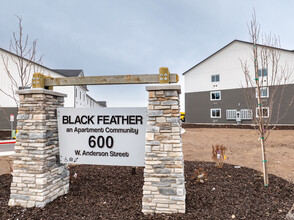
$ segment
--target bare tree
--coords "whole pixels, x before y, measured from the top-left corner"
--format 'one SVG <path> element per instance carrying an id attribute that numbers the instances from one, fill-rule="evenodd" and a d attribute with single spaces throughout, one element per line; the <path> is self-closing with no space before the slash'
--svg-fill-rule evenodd
<path id="1" fill-rule="evenodd" d="M 17 107 L 19 105 L 19 101 L 15 94 L 16 90 L 27 88 L 31 86 L 31 78 L 33 72 L 40 72 L 42 71 L 38 64 L 41 64 L 42 56 L 37 58 L 37 39 L 30 43 L 28 35 L 24 35 L 23 30 L 22 18 L 16 15 L 18 22 L 18 31 L 13 33 L 13 37 L 10 41 L 10 45 L 9 50 L 12 54 L 4 55 L 2 53 L 1 57 L 4 67 L 4 74 L 8 77 L 10 81 L 9 90 L 5 90 L 0 87 L 0 92 L 14 100 Z M 9 123 L 9 118 L 4 108 L 1 108 L 2 113 L 2 117 L 6 119 Z"/>
<path id="2" fill-rule="evenodd" d="M 250 71 L 250 67 L 247 62 L 241 61 L 241 65 L 244 73 L 246 85 L 245 97 L 248 107 L 253 110 L 252 119 L 253 117 L 253 124 L 259 136 L 262 154 L 264 185 L 268 187 L 268 177 L 266 153 L 266 142 L 270 134 L 271 130 L 275 129 L 278 122 L 285 116 L 293 102 L 293 97 L 286 107 L 282 115 L 281 111 L 282 99 L 286 87 L 290 80 L 290 77 L 293 71 L 289 69 L 287 64 L 280 64 L 281 53 L 280 42 L 278 37 L 270 35 L 260 34 L 260 25 L 257 23 L 255 11 L 254 11 L 250 25 L 248 25 L 250 41 L 252 44 L 252 60 L 254 72 Z M 275 108 L 277 113 L 273 115 L 273 108 Z M 263 43 L 259 44 L 260 36 Z"/>
<path id="3" fill-rule="evenodd" d="M 10 46 L 9 51 L 13 54 L 7 55 L 9 56 L 1 55 L 4 66 L 5 73 L 9 78 L 11 83 L 10 87 L 11 91 L 5 91 L 0 88 L 0 91 L 7 96 L 12 98 L 15 102 L 18 107 L 19 102 L 15 95 L 15 90 L 23 89 L 31 86 L 31 81 L 32 73 L 40 70 L 39 66 L 35 64 L 41 64 L 42 56 L 37 59 L 37 40 L 34 40 L 31 44 L 29 41 L 29 36 L 27 35 L 24 36 L 23 30 L 22 17 L 16 16 L 18 20 L 18 33 L 13 32 L 13 37 L 10 41 Z M 10 61 L 16 68 L 18 72 L 12 72 L 10 66 Z"/>

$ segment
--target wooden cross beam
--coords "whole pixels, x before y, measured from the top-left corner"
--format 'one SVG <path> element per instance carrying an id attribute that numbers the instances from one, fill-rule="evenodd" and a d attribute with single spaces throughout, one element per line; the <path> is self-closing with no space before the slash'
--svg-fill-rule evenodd
<path id="1" fill-rule="evenodd" d="M 77 77 L 70 77 L 54 78 L 46 76 L 40 73 L 36 73 L 33 75 L 32 86 L 34 88 L 47 88 L 52 89 L 52 86 L 62 86 L 85 85 L 111 85 L 134 84 L 147 84 L 170 83 L 176 83 L 180 80 L 177 74 L 170 74 L 168 68 L 164 67 L 160 67 L 159 74 L 148 74 L 126 75 L 113 75 L 99 76 Z"/>

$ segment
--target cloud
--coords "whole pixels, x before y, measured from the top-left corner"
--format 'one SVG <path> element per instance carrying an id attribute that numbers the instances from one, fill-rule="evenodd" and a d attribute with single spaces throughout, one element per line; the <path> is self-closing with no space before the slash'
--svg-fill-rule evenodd
<path id="1" fill-rule="evenodd" d="M 282 45 L 287 49 L 294 49 L 292 24 L 293 16 L 292 9 L 294 4 L 291 0 L 277 2 L 272 0 L 252 1 L 219 0 L 205 1 L 184 0 L 180 1 L 172 0 L 110 0 L 91 1 L 65 0 L 39 1 L 29 0 L 25 1 L 17 0 L 2 2 L 0 12 L 2 16 L 0 23 L 2 33 L 0 37 L 0 47 L 7 49 L 12 32 L 17 29 L 15 14 L 22 16 L 26 33 L 33 39 L 38 38 L 39 46 L 39 52 L 44 55 L 44 65 L 53 68 L 76 68 L 83 69 L 86 75 L 100 75 L 152 73 L 157 73 L 161 66 L 168 66 L 171 72 L 183 73 L 188 69 L 235 39 L 248 40 L 246 23 L 250 21 L 253 7 L 264 31 L 278 34 L 281 38 Z M 106 100 L 110 106 L 141 106 L 147 103 L 146 92 L 144 86 L 90 86 L 90 93 L 96 100 Z M 181 75 L 181 84 L 183 80 Z"/>

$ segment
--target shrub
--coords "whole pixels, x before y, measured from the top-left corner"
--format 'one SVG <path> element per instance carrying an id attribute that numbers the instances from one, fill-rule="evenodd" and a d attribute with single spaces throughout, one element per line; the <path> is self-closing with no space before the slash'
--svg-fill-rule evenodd
<path id="1" fill-rule="evenodd" d="M 212 158 L 215 162 L 217 167 L 220 168 L 224 167 L 223 166 L 224 160 L 226 159 L 225 152 L 228 149 L 225 146 L 221 145 L 212 145 Z"/>

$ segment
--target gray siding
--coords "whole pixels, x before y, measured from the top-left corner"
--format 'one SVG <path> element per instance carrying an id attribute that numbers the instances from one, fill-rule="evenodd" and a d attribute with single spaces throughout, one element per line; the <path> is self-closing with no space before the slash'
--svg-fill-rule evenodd
<path id="1" fill-rule="evenodd" d="M 221 100 L 217 101 L 210 101 L 210 91 L 203 92 L 187 93 L 185 95 L 186 123 L 221 123 L 236 124 L 236 121 L 232 120 L 226 120 L 226 109 L 234 109 L 238 110 L 245 109 L 250 109 L 245 99 L 245 94 L 246 90 L 242 88 L 243 89 L 221 90 Z M 283 118 L 278 121 L 278 124 L 294 124 L 294 105 L 293 103 L 289 109 L 288 107 L 290 102 L 293 97 L 294 93 L 294 84 L 289 84 L 284 89 L 283 96 L 280 109 L 280 117 L 285 114 Z M 210 118 L 210 109 L 214 108 L 221 108 L 221 118 Z M 276 102 L 270 111 L 274 111 L 272 113 L 271 123 L 275 123 L 277 119 L 278 106 L 278 102 Z M 276 93 L 275 97 L 280 97 L 282 92 L 282 87 L 280 87 Z M 250 124 L 253 122 L 249 120 L 242 120 L 242 124 Z M 269 94 L 272 95 L 274 88 L 270 87 Z M 266 98 L 262 100 L 265 101 L 264 106 L 267 106 L 268 99 Z M 255 109 L 252 109 L 254 114 L 255 114 Z M 250 90 L 253 91 L 255 94 L 255 90 Z M 257 107 L 257 101 L 256 104 Z"/>
<path id="2" fill-rule="evenodd" d="M 277 99 L 279 99 L 281 96 L 282 94 L 282 98 L 279 116 L 281 119 L 278 120 L 278 124 L 294 124 L 294 103 L 289 107 L 291 100 L 293 101 L 294 91 L 294 86 L 293 84 L 289 84 L 283 88 L 281 87 L 279 88 L 276 94 Z M 278 103 L 274 103 L 272 117 L 271 123 L 276 123 L 278 115 L 277 115 L 279 107 L 279 103 L 277 102 Z M 273 89 L 274 88 L 270 88 L 270 95 L 272 94 L 271 92 Z M 281 117 L 284 115 L 284 116 L 282 119 Z"/>

